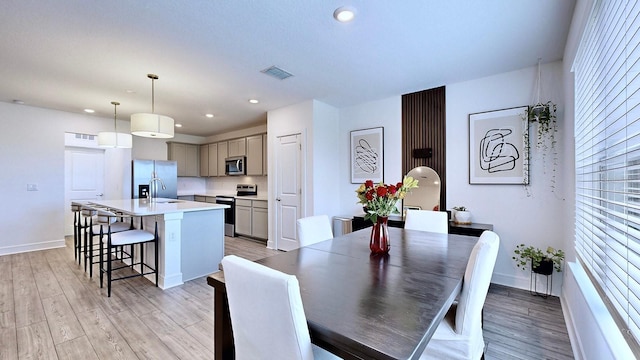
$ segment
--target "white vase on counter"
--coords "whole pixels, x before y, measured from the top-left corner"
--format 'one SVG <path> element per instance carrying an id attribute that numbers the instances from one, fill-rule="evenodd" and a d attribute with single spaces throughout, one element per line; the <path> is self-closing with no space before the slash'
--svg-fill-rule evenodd
<path id="1" fill-rule="evenodd" d="M 456 210 L 454 214 L 454 222 L 458 224 L 471 224 L 471 213 L 468 211 L 462 211 Z"/>

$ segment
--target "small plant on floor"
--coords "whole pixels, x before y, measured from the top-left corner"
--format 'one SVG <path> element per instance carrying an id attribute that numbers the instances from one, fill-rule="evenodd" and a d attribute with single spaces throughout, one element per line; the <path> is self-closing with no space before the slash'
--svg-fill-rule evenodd
<path id="1" fill-rule="evenodd" d="M 511 258 L 516 262 L 516 266 L 524 270 L 527 268 L 527 264 L 531 263 L 531 268 L 534 272 L 543 262 L 548 261 L 553 262 L 553 268 L 558 272 L 562 272 L 562 266 L 565 256 L 563 250 L 554 248 L 550 246 L 544 251 L 538 248 L 531 246 L 526 246 L 524 243 L 516 246 L 514 253 L 515 255 Z"/>

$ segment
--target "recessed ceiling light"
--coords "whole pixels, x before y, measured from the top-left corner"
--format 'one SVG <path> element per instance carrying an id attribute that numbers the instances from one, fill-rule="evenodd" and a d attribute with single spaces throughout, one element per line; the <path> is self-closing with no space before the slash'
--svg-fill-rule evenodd
<path id="1" fill-rule="evenodd" d="M 344 7 L 340 7 L 335 10 L 333 14 L 334 17 L 337 21 L 342 22 L 348 22 L 352 20 L 355 16 L 355 9 L 351 7 L 345 6 Z"/>
<path id="2" fill-rule="evenodd" d="M 89 113 L 95 113 L 95 110 L 87 108 L 88 109 L 84 109 L 84 112 Z"/>
<path id="3" fill-rule="evenodd" d="M 177 124 L 176 122 L 175 127 L 180 128 L 182 127 L 182 124 L 178 123 Z"/>
<path id="4" fill-rule="evenodd" d="M 135 91 L 130 89 L 126 89 L 125 92 L 131 94 L 136 93 Z"/>
<path id="5" fill-rule="evenodd" d="M 15 104 L 23 105 L 24 103 L 24 101 L 17 99 L 15 99 L 11 101 Z"/>
<path id="6" fill-rule="evenodd" d="M 249 102 L 252 104 L 258 104 L 259 102 L 259 100 L 255 99 L 249 99 Z"/>
<path id="7" fill-rule="evenodd" d="M 214 116 L 214 115 L 209 113 L 209 114 L 204 115 L 208 118 L 213 118 Z"/>

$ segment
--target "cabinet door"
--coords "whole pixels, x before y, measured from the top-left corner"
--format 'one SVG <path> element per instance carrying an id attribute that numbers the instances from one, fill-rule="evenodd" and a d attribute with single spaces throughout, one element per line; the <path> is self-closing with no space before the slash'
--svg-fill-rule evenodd
<path id="1" fill-rule="evenodd" d="M 263 149 L 262 139 L 262 135 L 246 137 L 246 155 L 247 159 L 246 163 L 247 175 L 262 175 L 263 173 L 262 165 L 263 159 L 262 151 Z"/>
<path id="2" fill-rule="evenodd" d="M 246 154 L 246 138 L 241 138 L 239 139 L 229 140 L 228 143 L 228 155 L 229 157 L 240 156 L 245 156 Z"/>
<path id="3" fill-rule="evenodd" d="M 218 176 L 226 176 L 225 171 L 225 160 L 228 156 L 228 142 L 224 141 L 225 142 L 221 142 L 217 143 L 218 147 Z"/>
<path id="4" fill-rule="evenodd" d="M 218 174 L 218 144 L 209 144 L 208 147 L 208 176 L 217 176 Z"/>
<path id="5" fill-rule="evenodd" d="M 200 176 L 206 177 L 207 176 L 212 176 L 209 172 L 209 149 L 210 145 L 201 145 L 200 148 Z"/>
<path id="6" fill-rule="evenodd" d="M 236 214 L 235 231 L 236 233 L 251 236 L 251 224 L 252 220 L 251 208 L 250 206 L 240 206 L 236 205 Z"/>
<path id="7" fill-rule="evenodd" d="M 256 201 L 254 201 L 254 207 L 252 207 L 252 236 L 262 239 L 268 239 L 268 210 L 266 207 L 266 201 L 259 201 L 265 203 L 265 207 L 257 207 Z"/>
<path id="8" fill-rule="evenodd" d="M 186 176 L 196 177 L 199 176 L 199 170 L 200 166 L 199 159 L 199 146 L 197 145 L 187 144 L 185 148 L 186 150 L 186 157 L 185 162 L 186 160 L 185 168 Z"/>
<path id="9" fill-rule="evenodd" d="M 265 177 L 268 173 L 268 167 L 267 144 L 267 134 L 263 134 L 263 175 L 265 175 Z"/>
<path id="10" fill-rule="evenodd" d="M 177 162 L 177 176 L 186 176 L 186 144 L 176 143 L 168 143 L 168 147 L 169 153 L 168 159 L 172 160 Z"/>

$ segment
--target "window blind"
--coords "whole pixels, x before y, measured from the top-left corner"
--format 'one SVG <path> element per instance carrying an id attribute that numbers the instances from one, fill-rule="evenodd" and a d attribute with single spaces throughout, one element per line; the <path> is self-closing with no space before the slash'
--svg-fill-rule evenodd
<path id="1" fill-rule="evenodd" d="M 623 321 L 637 343 L 640 338 L 640 77 L 640 2 L 621 0 L 596 1 L 579 47 L 574 65 L 575 79 L 575 135 L 576 197 L 575 244 L 577 255 L 590 272 L 596 284 Z"/>

